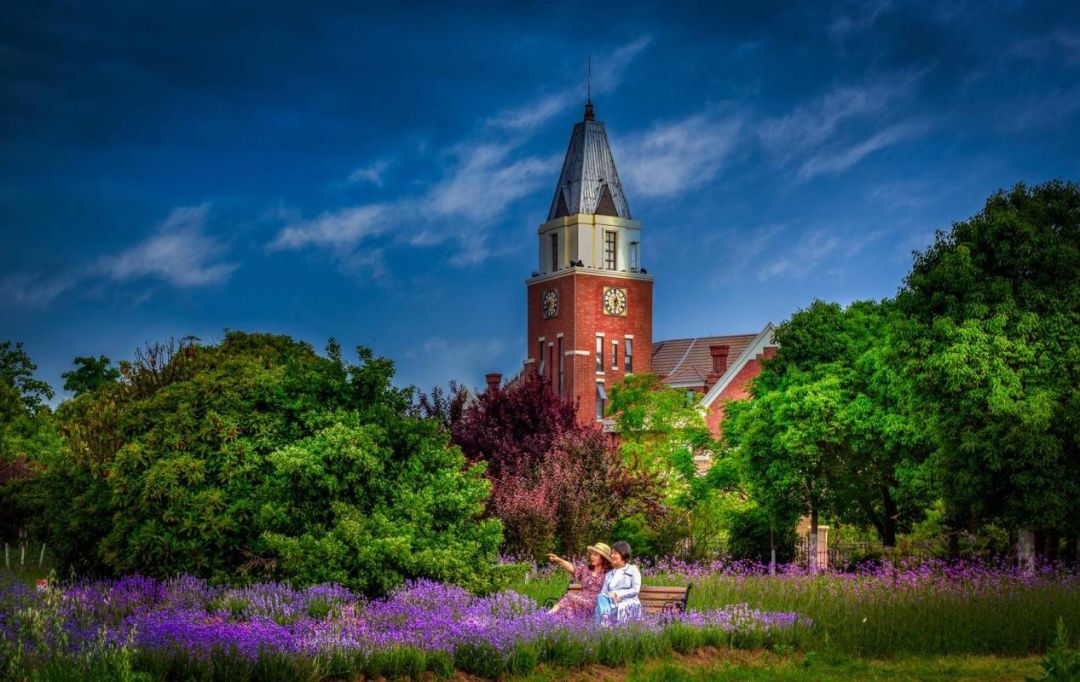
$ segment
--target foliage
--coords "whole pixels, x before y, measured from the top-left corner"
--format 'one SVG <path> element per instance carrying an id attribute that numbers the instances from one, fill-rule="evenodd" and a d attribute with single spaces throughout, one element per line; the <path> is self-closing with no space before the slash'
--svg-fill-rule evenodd
<path id="1" fill-rule="evenodd" d="M 485 391 L 472 403 L 452 430 L 453 440 L 470 460 L 486 462 L 489 475 L 499 480 L 505 473 L 534 472 L 563 434 L 577 429 L 575 408 L 572 402 L 560 399 L 551 389 L 549 381 L 534 373 L 526 373 L 517 380 L 503 387 Z"/>
<path id="2" fill-rule="evenodd" d="M 308 345 L 286 337 L 228 332 L 220 345 L 203 345 L 192 339 L 150 347 L 120 367 L 124 380 L 78 395 L 59 410 L 67 447 L 38 479 L 44 532 L 61 565 L 92 573 L 196 574 L 224 582 L 267 572 L 307 583 L 324 575 L 378 594 L 407 578 L 425 575 L 482 582 L 498 541 L 498 524 L 471 525 L 488 490 L 476 470 L 463 470 L 461 457 L 432 424 L 406 416 L 408 392 L 392 387 L 393 363 L 358 348 L 359 365 L 346 364 L 332 341 L 326 357 L 317 356 Z M 374 566 L 393 551 L 402 553 L 394 569 Z"/>
<path id="3" fill-rule="evenodd" d="M 420 392 L 414 396 L 413 402 L 410 408 L 410 414 L 418 418 L 435 420 L 449 434 L 461 421 L 472 397 L 469 390 L 452 379 L 445 390 L 441 386 L 436 386 L 427 394 Z"/>
<path id="4" fill-rule="evenodd" d="M 796 537 L 794 524 L 779 528 L 774 528 L 766 510 L 756 505 L 751 505 L 732 514 L 729 524 L 728 554 L 734 559 L 766 563 L 770 562 L 772 549 L 776 546 L 776 562 L 787 563 L 794 561 Z"/>
<path id="5" fill-rule="evenodd" d="M 756 500 L 778 520 L 795 514 L 831 512 L 838 520 L 874 526 L 886 547 L 895 545 L 898 530 L 914 524 L 930 501 L 922 464 L 930 445 L 921 421 L 908 411 L 908 385 L 895 377 L 891 337 L 899 319 L 892 303 L 856 302 L 846 308 L 818 301 L 780 325 L 774 335 L 779 348 L 751 386 L 752 400 L 729 406 L 725 428 L 728 439 L 737 449 Z"/>
<path id="6" fill-rule="evenodd" d="M 1080 186 L 1058 180 L 1030 188 L 1020 185 L 990 196 L 983 210 L 968 220 L 954 224 L 948 233 L 939 232 L 933 245 L 917 257 L 897 301 L 909 321 L 903 336 L 907 372 L 915 383 L 916 407 L 932 426 L 936 444 L 932 459 L 934 478 L 957 524 L 997 519 L 1009 525 L 1076 531 L 1080 508 L 1080 442 L 1076 419 L 1080 412 Z"/>
<path id="7" fill-rule="evenodd" d="M 460 420 L 452 425 L 453 440 L 470 459 L 487 463 L 493 489 L 488 511 L 502 521 L 505 533 L 504 553 L 539 558 L 553 549 L 570 554 L 581 554 L 587 545 L 607 536 L 616 520 L 621 516 L 656 507 L 655 480 L 627 466 L 612 449 L 606 437 L 593 427 L 578 425 L 573 403 L 559 399 L 546 380 L 529 373 L 508 385 L 484 392 L 466 408 Z"/>
<path id="8" fill-rule="evenodd" d="M 76 356 L 73 361 L 77 368 L 61 374 L 64 380 L 63 389 L 76 395 L 95 390 L 107 384 L 117 382 L 121 377 L 120 368 L 112 366 L 112 361 L 106 356 Z"/>
<path id="9" fill-rule="evenodd" d="M 29 415 L 35 414 L 45 408 L 45 402 L 53 397 L 54 394 L 49 384 L 33 377 L 37 367 L 30 359 L 21 342 L 13 344 L 9 341 L 0 342 L 0 424 L 12 421 L 15 415 L 20 412 Z"/>
<path id="10" fill-rule="evenodd" d="M 1042 674 L 1039 678 L 1028 678 L 1034 680 L 1074 682 L 1080 679 L 1080 641 L 1074 647 L 1063 619 L 1059 619 L 1056 628 L 1056 636 L 1048 650 L 1045 659 L 1041 662 Z"/>
<path id="11" fill-rule="evenodd" d="M 662 479 L 668 501 L 687 507 L 707 497 L 712 492 L 707 480 L 697 477 L 694 455 L 715 455 L 717 446 L 705 422 L 704 415 L 697 402 L 684 391 L 667 387 L 654 374 L 632 374 L 610 388 L 610 413 L 615 420 L 620 452 L 632 469 L 649 473 Z"/>

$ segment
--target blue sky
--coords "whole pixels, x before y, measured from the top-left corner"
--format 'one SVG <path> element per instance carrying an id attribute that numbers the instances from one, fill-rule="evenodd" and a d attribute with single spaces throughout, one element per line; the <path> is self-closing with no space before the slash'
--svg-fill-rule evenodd
<path id="1" fill-rule="evenodd" d="M 225 328 L 288 333 L 322 348 L 331 335 L 348 348 L 362 343 L 397 361 L 399 382 L 429 387 L 455 378 L 479 386 L 485 371 L 516 372 L 525 353 L 524 280 L 536 267 L 535 229 L 545 219 L 571 127 L 582 115 L 586 55 L 593 55 L 593 96 L 599 120 L 605 121 L 634 216 L 643 224 L 642 264 L 655 276 L 655 338 L 754 332 L 818 298 L 843 302 L 894 295 L 917 249 L 925 247 L 934 231 L 973 214 L 995 189 L 1056 178 L 1080 180 L 1080 5 L 1074 2 L 632 3 L 331 3 L 238 5 L 230 3 L 54 3 L 16 0 L 0 7 L 0 339 L 23 340 L 45 379 L 57 388 L 74 355 L 99 354 L 125 359 L 144 343 L 192 334 L 213 342 Z"/>

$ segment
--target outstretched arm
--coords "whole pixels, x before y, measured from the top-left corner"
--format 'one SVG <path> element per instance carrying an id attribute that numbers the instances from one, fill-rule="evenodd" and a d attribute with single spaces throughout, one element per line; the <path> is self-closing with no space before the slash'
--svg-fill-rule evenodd
<path id="1" fill-rule="evenodd" d="M 573 576 L 574 572 L 574 565 L 552 553 L 548 553 L 548 561 L 556 565 L 557 565 Z"/>

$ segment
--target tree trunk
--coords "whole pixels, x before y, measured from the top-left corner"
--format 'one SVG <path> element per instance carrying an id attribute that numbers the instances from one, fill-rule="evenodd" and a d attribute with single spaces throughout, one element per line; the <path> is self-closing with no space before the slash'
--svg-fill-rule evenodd
<path id="1" fill-rule="evenodd" d="M 1026 574 L 1034 573 L 1035 567 L 1035 540 L 1033 530 L 1026 528 L 1021 528 L 1018 532 L 1017 546 L 1018 566 L 1021 571 Z"/>
<path id="2" fill-rule="evenodd" d="M 1059 534 L 1054 530 L 1047 530 L 1045 533 L 1043 551 L 1043 555 L 1046 561 L 1051 562 L 1056 562 L 1059 557 Z"/>
<path id="3" fill-rule="evenodd" d="M 816 508 L 811 508 L 811 526 L 808 541 L 808 568 L 812 571 L 817 571 L 819 567 L 818 554 L 818 513 Z"/>
<path id="4" fill-rule="evenodd" d="M 776 575 L 776 545 L 774 524 L 770 521 L 770 556 L 769 575 Z"/>
<path id="5" fill-rule="evenodd" d="M 894 548 L 896 544 L 896 534 L 898 511 L 896 503 L 889 490 L 888 486 L 883 486 L 881 491 L 883 506 L 884 516 L 881 527 L 881 538 L 883 545 L 887 548 Z"/>

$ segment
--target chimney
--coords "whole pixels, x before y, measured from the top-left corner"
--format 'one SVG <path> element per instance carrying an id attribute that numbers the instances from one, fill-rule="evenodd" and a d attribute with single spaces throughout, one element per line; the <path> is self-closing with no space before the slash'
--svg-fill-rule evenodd
<path id="1" fill-rule="evenodd" d="M 728 363 L 728 357 L 730 349 L 730 345 L 710 345 L 709 349 L 712 360 L 712 372 L 718 375 L 722 375 L 726 371 Z"/>
<path id="2" fill-rule="evenodd" d="M 727 369 L 728 365 L 728 357 L 730 349 L 730 345 L 710 345 L 709 348 L 712 361 L 712 367 L 705 379 L 704 391 L 708 392 L 724 373 Z"/>
<path id="3" fill-rule="evenodd" d="M 493 372 L 495 373 L 489 373 L 485 375 L 486 384 L 489 391 L 496 391 L 500 388 L 502 377 L 501 373 Z"/>

